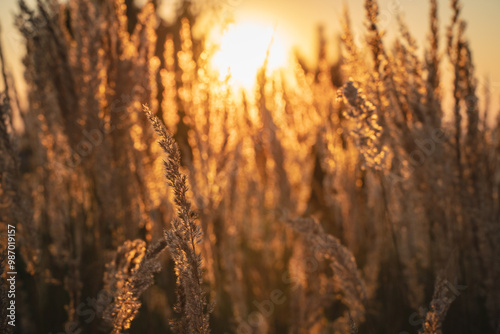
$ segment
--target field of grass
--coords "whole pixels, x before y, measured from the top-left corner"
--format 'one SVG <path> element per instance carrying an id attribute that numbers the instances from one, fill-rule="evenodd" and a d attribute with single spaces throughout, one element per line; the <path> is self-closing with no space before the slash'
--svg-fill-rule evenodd
<path id="1" fill-rule="evenodd" d="M 214 52 L 203 38 L 194 38 L 192 31 L 198 18 L 186 2 L 172 26 L 160 20 L 153 2 L 138 9 L 123 0 L 40 0 L 33 9 L 21 1 L 16 22 L 24 37 L 27 108 L 23 108 L 3 57 L 9 50 L 0 50 L 4 87 L 0 112 L 0 300 L 0 333 L 219 333 L 223 334 L 308 333 L 500 333 L 500 113 L 490 108 L 490 88 L 477 80 L 459 0 L 451 0 L 452 16 L 447 22 L 438 22 L 438 0 L 430 0 L 429 31 L 423 55 L 403 19 L 399 21 L 398 39 L 388 42 L 380 26 L 376 0 L 365 0 L 366 24 L 362 42 L 353 37 L 348 10 L 342 17 L 341 56 L 335 64 L 328 60 L 326 40 L 320 29 L 317 65 L 309 67 L 297 56 L 288 71 L 269 71 L 270 52 L 256 75 L 251 91 L 234 88 L 229 77 L 221 79 L 209 64 Z M 18 131 L 13 123 L 13 113 L 21 115 L 24 131 Z M 450 88 L 442 82 L 446 71 L 454 78 Z M 444 95 L 452 96 L 451 111 L 444 107 Z M 439 34 L 440 26 L 447 26 L 446 35 Z M 15 301 L 15 322 L 10 308 Z M 15 257 L 9 252 L 15 241 Z M 15 276 L 15 288 L 7 281 Z"/>

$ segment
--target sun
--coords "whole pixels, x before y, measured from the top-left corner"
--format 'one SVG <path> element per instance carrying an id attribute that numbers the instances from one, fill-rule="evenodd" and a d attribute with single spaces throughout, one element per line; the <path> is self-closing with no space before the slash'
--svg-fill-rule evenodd
<path id="1" fill-rule="evenodd" d="M 288 49 L 286 40 L 279 30 L 270 26 L 258 22 L 244 21 L 229 26 L 226 31 L 220 38 L 218 43 L 219 47 L 212 57 L 211 64 L 219 73 L 221 79 L 225 78 L 229 72 L 233 84 L 249 89 L 254 84 L 257 73 L 264 63 L 269 48 L 268 70 L 273 71 L 285 66 L 288 59 Z"/>

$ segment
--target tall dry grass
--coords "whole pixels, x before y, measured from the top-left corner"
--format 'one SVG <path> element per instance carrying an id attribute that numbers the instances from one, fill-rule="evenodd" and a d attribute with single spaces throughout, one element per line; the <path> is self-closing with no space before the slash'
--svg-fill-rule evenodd
<path id="1" fill-rule="evenodd" d="M 20 0 L 17 24 L 25 38 L 26 54 L 24 60 L 29 108 L 19 111 L 27 131 L 20 133 L 11 125 L 12 113 L 20 107 L 1 51 L 2 75 L 6 87 L 2 97 L 0 131 L 0 185 L 2 236 L 8 223 L 18 227 L 18 333 L 176 332 L 181 333 L 416 333 L 495 333 L 499 328 L 500 290 L 496 281 L 500 274 L 500 122 L 491 125 L 485 118 L 495 111 L 481 108 L 478 97 L 481 86 L 477 81 L 459 1 L 451 1 L 452 16 L 445 38 L 439 34 L 438 1 L 430 0 L 429 35 L 422 58 L 416 40 L 402 19 L 398 19 L 399 37 L 389 46 L 380 27 L 377 1 L 365 0 L 366 39 L 358 46 L 346 9 L 340 39 L 342 55 L 338 63 L 328 63 L 326 38 L 320 29 L 317 66 L 309 68 L 296 58 L 291 83 L 286 75 L 266 74 L 266 62 L 257 75 L 253 95 L 233 90 L 228 80 L 221 80 L 209 67 L 211 52 L 204 39 L 194 39 L 191 33 L 199 14 L 185 2 L 175 23 L 168 27 L 158 16 L 153 2 L 136 9 L 130 1 L 72 0 L 65 2 L 39 0 L 35 10 Z M 443 84 L 444 62 L 452 64 L 454 81 L 450 89 Z M 445 93 L 453 95 L 453 109 L 448 120 L 443 101 Z"/>

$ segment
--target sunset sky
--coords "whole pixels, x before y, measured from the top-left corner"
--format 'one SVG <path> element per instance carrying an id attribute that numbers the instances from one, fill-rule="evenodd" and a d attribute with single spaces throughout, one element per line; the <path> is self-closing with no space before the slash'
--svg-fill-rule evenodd
<path id="1" fill-rule="evenodd" d="M 244 22 L 248 30 L 259 26 L 258 30 L 267 31 L 274 28 L 276 37 L 275 44 L 279 45 L 281 57 L 293 46 L 298 48 L 299 52 L 311 61 L 316 53 L 316 26 L 321 23 L 325 25 L 330 45 L 330 57 L 334 58 L 337 48 L 337 38 L 340 26 L 339 22 L 344 5 L 348 3 L 354 30 L 360 41 L 363 36 L 363 0 L 342 1 L 338 0 L 271 0 L 214 0 L 219 2 L 235 17 L 235 25 Z M 497 17 L 500 13 L 500 0 L 483 0 L 479 1 L 463 0 L 463 16 L 468 23 L 467 33 L 472 47 L 477 76 L 481 83 L 487 75 L 490 78 L 493 98 L 496 106 L 500 93 L 500 62 L 498 61 L 500 52 L 500 21 Z M 410 29 L 417 39 L 420 46 L 424 43 L 428 28 L 428 16 L 429 8 L 428 1 L 406 0 L 379 0 L 381 26 L 387 30 L 386 44 L 390 43 L 397 32 L 396 16 L 399 11 L 403 14 Z M 2 27 L 2 41 L 10 65 L 15 67 L 16 77 L 21 78 L 18 63 L 21 53 L 19 36 L 12 24 L 12 15 L 16 10 L 16 0 L 5 0 L 0 3 L 0 16 Z M 449 1 L 439 1 L 440 24 L 442 29 L 441 46 L 443 46 L 445 37 L 444 31 L 450 19 Z M 228 37 L 229 43 L 239 37 L 234 33 Z M 165 12 L 174 2 L 166 1 L 164 7 Z M 246 38 L 244 28 L 240 28 L 242 38 Z M 262 34 L 261 39 L 268 38 Z"/>
<path id="2" fill-rule="evenodd" d="M 360 41 L 363 37 L 364 31 L 363 21 L 364 17 L 363 0 L 340 1 L 336 0 L 311 0 L 306 2 L 302 0 L 224 0 L 236 4 L 234 12 L 236 22 L 242 20 L 263 22 L 270 26 L 276 26 L 278 31 L 284 35 L 289 45 L 297 45 L 300 52 L 310 60 L 314 59 L 316 48 L 316 26 L 320 23 L 325 24 L 331 47 L 330 54 L 333 56 L 337 49 L 336 37 L 340 29 L 340 20 L 344 5 L 348 4 L 354 30 Z M 468 24 L 466 33 L 472 47 L 477 76 L 482 82 L 486 76 L 490 77 L 494 99 L 500 98 L 500 62 L 498 61 L 500 53 L 500 21 L 498 17 L 500 13 L 500 0 L 484 0 L 478 1 L 464 0 L 462 14 Z M 387 30 L 386 44 L 390 43 L 397 34 L 397 18 L 398 11 L 403 14 L 410 29 L 417 39 L 421 48 L 424 44 L 428 31 L 429 6 L 428 1 L 420 0 L 381 0 L 379 3 L 381 26 Z M 439 8 L 441 31 L 441 48 L 445 42 L 445 29 L 451 19 L 450 1 L 439 1 Z"/>

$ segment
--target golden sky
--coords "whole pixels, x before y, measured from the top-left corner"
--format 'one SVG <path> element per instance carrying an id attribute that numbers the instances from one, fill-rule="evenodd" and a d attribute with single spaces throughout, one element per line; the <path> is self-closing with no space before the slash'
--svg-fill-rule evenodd
<path id="1" fill-rule="evenodd" d="M 301 54 L 312 61 L 316 53 L 316 26 L 321 23 L 325 25 L 330 44 L 330 56 L 333 57 L 337 49 L 336 38 L 340 27 L 339 23 L 343 6 L 348 3 L 354 30 L 360 40 L 363 36 L 363 0 L 216 0 L 211 1 L 217 1 L 234 15 L 235 22 L 246 22 L 247 26 L 260 25 L 266 29 L 271 26 L 279 37 L 280 48 L 297 46 Z M 492 97 L 496 102 L 500 97 L 500 62 L 498 61 L 500 53 L 500 21 L 497 17 L 500 13 L 500 0 L 462 0 L 463 8 L 462 15 L 468 23 L 467 32 L 473 52 L 474 61 L 476 65 L 476 74 L 481 83 L 487 75 L 491 81 Z M 387 45 L 397 35 L 396 17 L 399 12 L 403 14 L 409 27 L 422 49 L 428 29 L 429 3 L 424 0 L 379 0 L 381 26 L 387 30 Z M 20 71 L 17 65 L 21 52 L 19 35 L 12 24 L 12 15 L 16 10 L 16 0 L 1 0 L 0 5 L 0 19 L 2 27 L 2 40 L 10 65 L 15 67 L 16 77 L 20 77 Z M 442 32 L 441 45 L 443 46 L 445 37 L 444 30 L 450 19 L 449 0 L 438 1 Z M 165 8 L 170 7 L 177 0 L 165 1 Z"/>
<path id="2" fill-rule="evenodd" d="M 336 39 L 340 30 L 340 22 L 344 6 L 348 6 L 355 35 L 360 42 L 364 35 L 364 0 L 219 0 L 232 5 L 236 22 L 242 20 L 263 22 L 268 25 L 276 26 L 278 31 L 284 34 L 289 44 L 297 46 L 301 54 L 311 61 L 315 60 L 316 50 L 316 28 L 320 22 L 325 25 L 330 45 L 330 54 L 333 58 L 338 48 Z M 478 95 L 482 95 L 486 79 L 489 77 L 493 111 L 500 110 L 500 64 L 499 60 L 500 50 L 500 0 L 462 0 L 462 16 L 468 23 L 466 33 L 473 52 L 473 58 L 476 68 L 476 76 L 478 80 Z M 398 34 L 397 21 L 397 15 L 402 14 L 410 30 L 417 40 L 422 56 L 429 28 L 429 1 L 423 0 L 379 0 L 380 25 L 387 33 L 385 42 L 388 47 Z M 451 19 L 450 0 L 438 0 L 441 35 L 441 46 L 445 60 L 442 64 L 441 70 L 444 75 L 444 85 L 450 85 L 452 76 L 444 53 L 445 31 Z M 445 95 L 445 107 L 449 105 L 450 97 Z"/>
<path id="3" fill-rule="evenodd" d="M 346 3 L 349 8 L 354 29 L 362 39 L 363 29 L 363 0 L 340 1 L 333 0 L 224 0 L 235 4 L 234 13 L 237 21 L 241 19 L 253 19 L 263 21 L 276 26 L 289 37 L 292 43 L 298 45 L 300 50 L 309 58 L 313 58 L 315 50 L 315 28 L 319 22 L 326 26 L 332 47 L 331 53 L 335 52 L 336 44 L 335 35 L 340 29 L 339 23 L 343 7 Z M 500 95 L 500 64 L 499 60 L 500 50 L 500 0 L 462 0 L 463 8 L 462 15 L 468 23 L 467 31 L 477 69 L 477 76 L 489 75 L 492 82 L 497 82 Z M 429 5 L 427 0 L 379 0 L 381 26 L 387 30 L 387 44 L 391 41 L 397 32 L 397 26 L 396 17 L 399 12 L 403 14 L 410 29 L 419 42 L 420 47 L 425 45 L 425 38 L 428 31 L 428 22 Z M 438 1 L 442 33 L 441 45 L 445 43 L 444 29 L 450 20 L 451 14 L 449 7 L 450 1 Z"/>

